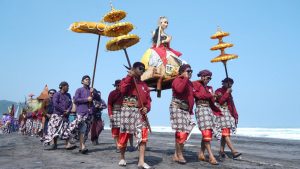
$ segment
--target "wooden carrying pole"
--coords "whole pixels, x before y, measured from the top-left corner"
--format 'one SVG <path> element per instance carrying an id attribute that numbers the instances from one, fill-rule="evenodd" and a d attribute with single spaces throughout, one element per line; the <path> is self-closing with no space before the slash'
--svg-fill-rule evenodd
<path id="1" fill-rule="evenodd" d="M 97 61 L 98 55 L 99 47 L 101 35 L 99 35 L 98 38 L 97 46 L 96 50 L 96 54 L 95 59 L 94 66 L 92 80 L 92 84 L 91 86 L 93 89 L 95 76 L 96 70 Z"/>

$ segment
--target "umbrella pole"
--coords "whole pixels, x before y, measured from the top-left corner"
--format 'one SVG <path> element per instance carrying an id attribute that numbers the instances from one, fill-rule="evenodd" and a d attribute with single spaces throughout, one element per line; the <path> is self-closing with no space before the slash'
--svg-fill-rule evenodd
<path id="1" fill-rule="evenodd" d="M 135 87 L 137 91 L 137 96 L 138 94 L 137 98 L 138 96 L 138 101 L 139 101 L 141 106 L 142 106 L 143 109 L 144 107 L 144 106 L 141 100 L 140 101 L 141 96 L 140 98 L 140 93 L 138 89 L 136 79 L 133 77 Z M 127 59 L 128 65 L 130 69 L 132 68 L 128 54 L 126 48 L 122 49 L 124 50 L 126 58 Z M 147 125 L 150 132 L 150 133 L 152 132 L 150 124 L 148 118 L 146 114 L 143 114 L 144 117 Z"/>
<path id="2" fill-rule="evenodd" d="M 226 62 L 227 64 L 227 61 L 223 61 L 224 67 L 225 67 L 226 77 L 228 80 L 228 75 L 227 66 Z M 235 106 L 231 103 L 233 103 L 233 101 L 232 97 L 230 97 L 231 102 L 230 102 L 232 107 L 233 106 Z M 235 120 L 235 125 L 237 128 L 237 124 Z M 229 85 L 229 81 L 227 81 L 228 87 Z"/>
<path id="3" fill-rule="evenodd" d="M 132 68 L 130 60 L 127 52 L 126 48 L 122 49 L 124 50 L 125 54 L 128 64 L 128 65 L 130 69 Z"/>
<path id="4" fill-rule="evenodd" d="M 228 78 L 227 63 L 226 65 L 227 61 L 223 61 L 224 66 L 225 68 L 226 78 Z"/>
<path id="5" fill-rule="evenodd" d="M 92 84 L 91 86 L 93 89 L 95 76 L 97 61 L 99 48 L 101 34 L 100 36 L 99 34 L 98 39 L 96 51 L 96 55 L 95 58 L 94 66 L 92 80 Z"/>

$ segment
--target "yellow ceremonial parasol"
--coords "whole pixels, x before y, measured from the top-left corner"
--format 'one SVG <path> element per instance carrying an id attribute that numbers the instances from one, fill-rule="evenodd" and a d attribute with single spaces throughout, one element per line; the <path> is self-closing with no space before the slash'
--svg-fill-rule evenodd
<path id="1" fill-rule="evenodd" d="M 104 35 L 104 30 L 106 26 L 104 23 L 90 22 L 75 22 L 72 24 L 71 25 L 69 29 L 73 31 L 73 32 L 82 33 L 91 33 L 100 35 Z"/>
<path id="2" fill-rule="evenodd" d="M 238 56 L 234 54 L 224 54 L 219 56 L 218 56 L 211 60 L 211 62 L 222 62 L 237 58 L 238 58 Z"/>
<path id="3" fill-rule="evenodd" d="M 113 23 L 121 20 L 126 17 L 126 12 L 122 10 L 117 10 L 113 8 L 112 3 L 110 3 L 111 5 L 111 11 L 104 16 L 103 19 L 106 22 Z"/>
<path id="4" fill-rule="evenodd" d="M 123 49 L 125 49 L 136 44 L 137 43 L 138 43 L 140 38 L 136 35 L 130 34 L 128 35 L 124 35 L 116 37 L 107 42 L 106 47 L 106 49 L 111 51 L 115 51 Z"/>
<path id="5" fill-rule="evenodd" d="M 128 22 L 115 24 L 115 25 L 108 26 L 105 24 L 101 22 L 73 22 L 75 23 L 71 24 L 70 28 L 73 32 L 82 33 L 88 33 L 97 34 L 98 36 L 98 40 L 97 44 L 95 60 L 94 65 L 92 80 L 92 88 L 94 85 L 94 81 L 96 69 L 98 55 L 99 49 L 100 39 L 101 35 L 103 36 L 114 37 L 127 34 L 129 32 L 133 29 L 133 25 L 132 24 Z M 111 11 L 104 16 L 102 20 L 109 23 L 119 21 L 124 18 L 126 17 L 126 12 L 119 10 L 114 9 L 111 3 Z"/>
<path id="6" fill-rule="evenodd" d="M 116 23 L 116 24 L 105 27 L 104 32 L 105 35 L 109 37 L 115 37 L 128 34 L 132 29 L 133 31 L 133 25 L 131 23 L 127 22 L 124 22 L 120 23 Z"/>
<path id="7" fill-rule="evenodd" d="M 238 58 L 238 56 L 234 54 L 227 54 L 225 53 L 225 49 L 233 46 L 233 44 L 229 43 L 225 43 L 222 38 L 226 36 L 229 36 L 229 33 L 227 32 L 223 32 L 219 27 L 217 31 L 213 36 L 212 34 L 211 39 L 218 39 L 219 41 L 219 43 L 211 48 L 211 50 L 220 50 L 221 52 L 221 54 L 220 55 L 216 57 L 211 60 L 212 63 L 217 62 L 222 62 L 225 68 L 226 78 L 228 78 L 227 63 L 228 60 L 234 59 Z"/>

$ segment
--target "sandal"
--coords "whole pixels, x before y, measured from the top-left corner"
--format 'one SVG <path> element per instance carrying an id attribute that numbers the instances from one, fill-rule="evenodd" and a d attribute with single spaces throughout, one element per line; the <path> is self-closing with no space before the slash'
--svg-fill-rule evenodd
<path id="1" fill-rule="evenodd" d="M 88 151 L 88 149 L 84 148 L 85 149 L 80 149 L 79 152 L 83 154 L 86 154 Z"/>
<path id="2" fill-rule="evenodd" d="M 122 158 L 118 164 L 120 166 L 126 166 L 127 162 L 126 164 L 126 161 L 123 159 Z"/>
<path id="3" fill-rule="evenodd" d="M 53 144 L 52 145 L 51 144 L 49 148 L 45 148 L 45 150 L 56 150 L 57 149 L 57 145 Z"/>
<path id="4" fill-rule="evenodd" d="M 154 169 L 151 165 L 150 167 L 147 163 L 143 163 L 145 164 L 138 166 L 138 169 Z"/>
<path id="5" fill-rule="evenodd" d="M 66 150 L 72 150 L 76 148 L 76 145 L 72 145 L 68 147 L 65 147 Z"/>
<path id="6" fill-rule="evenodd" d="M 187 163 L 185 159 L 178 159 L 176 162 L 180 164 L 186 164 Z"/>
<path id="7" fill-rule="evenodd" d="M 242 155 L 242 153 L 236 152 L 232 154 L 233 159 L 235 159 Z"/>
<path id="8" fill-rule="evenodd" d="M 226 156 L 225 152 L 219 152 L 219 157 L 224 159 L 225 157 L 226 159 Z"/>

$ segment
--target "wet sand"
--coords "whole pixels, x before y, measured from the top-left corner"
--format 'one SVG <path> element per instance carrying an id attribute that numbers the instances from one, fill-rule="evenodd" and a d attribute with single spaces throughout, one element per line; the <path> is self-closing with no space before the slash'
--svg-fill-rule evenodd
<path id="1" fill-rule="evenodd" d="M 239 137 L 233 136 L 232 139 L 235 146 L 244 155 L 239 159 L 235 160 L 227 158 L 217 166 L 213 166 L 206 162 L 198 161 L 197 156 L 200 146 L 201 136 L 198 134 L 193 135 L 186 145 L 184 153 L 187 161 L 187 165 L 181 165 L 176 163 L 171 160 L 172 155 L 174 151 L 174 133 L 150 133 L 149 141 L 145 159 L 147 163 L 158 169 L 174 169 L 217 168 L 233 169 L 236 168 L 300 168 L 300 141 L 261 138 Z M 63 141 L 59 141 L 58 150 L 50 151 L 45 150 L 38 138 L 35 137 L 25 136 L 15 133 L 8 135 L 0 135 L 0 169 L 19 169 L 42 168 L 53 169 L 80 168 L 98 168 L 104 169 L 109 168 L 120 169 L 124 168 L 128 169 L 137 168 L 138 155 L 138 151 L 130 152 L 126 152 L 127 167 L 118 167 L 119 158 L 119 154 L 115 152 L 115 147 L 109 130 L 106 130 L 100 134 L 100 145 L 93 146 L 90 140 L 87 141 L 87 147 L 89 151 L 88 155 L 79 154 L 78 149 L 70 150 L 64 150 Z M 216 157 L 218 154 L 218 142 L 213 140 L 212 145 L 213 151 Z M 230 156 L 229 150 L 227 149 L 228 156 Z"/>

